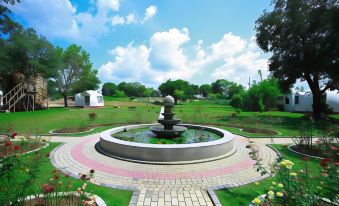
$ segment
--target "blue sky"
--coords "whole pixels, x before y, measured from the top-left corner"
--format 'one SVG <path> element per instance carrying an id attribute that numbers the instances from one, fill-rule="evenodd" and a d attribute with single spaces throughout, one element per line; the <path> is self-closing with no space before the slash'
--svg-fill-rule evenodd
<path id="1" fill-rule="evenodd" d="M 170 78 L 174 79 L 181 78 L 197 84 L 210 83 L 220 77 L 246 85 L 249 76 L 253 79 L 258 79 L 257 70 L 261 69 L 266 77 L 267 73 L 267 61 L 268 55 L 263 53 L 255 44 L 254 31 L 255 21 L 265 9 L 270 9 L 270 0 L 164 0 L 158 1 L 138 0 L 25 0 L 11 7 L 16 19 L 27 27 L 33 27 L 40 34 L 45 36 L 55 45 L 66 47 L 72 43 L 80 44 L 89 53 L 94 66 L 98 71 L 102 82 L 138 81 L 149 86 L 157 87 L 160 83 Z"/>

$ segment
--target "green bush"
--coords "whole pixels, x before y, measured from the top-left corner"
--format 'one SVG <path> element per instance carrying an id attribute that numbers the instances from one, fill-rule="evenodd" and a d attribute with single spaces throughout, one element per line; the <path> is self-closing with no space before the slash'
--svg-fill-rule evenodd
<path id="1" fill-rule="evenodd" d="M 240 95 L 234 95 L 236 96 L 232 97 L 230 104 L 232 107 L 237 108 L 242 108 L 243 106 L 243 97 Z"/>

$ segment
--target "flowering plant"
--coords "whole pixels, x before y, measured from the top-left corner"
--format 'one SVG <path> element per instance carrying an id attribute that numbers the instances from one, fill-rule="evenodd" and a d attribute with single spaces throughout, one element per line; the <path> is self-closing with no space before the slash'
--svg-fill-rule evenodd
<path id="1" fill-rule="evenodd" d="M 250 157 L 256 161 L 255 167 L 262 175 L 267 174 L 271 176 L 275 175 L 275 180 L 267 190 L 266 195 L 260 195 L 252 200 L 252 205 L 263 205 L 267 206 L 274 205 L 289 205 L 312 206 L 319 205 L 323 202 L 323 198 L 326 198 L 332 201 L 338 201 L 338 191 L 337 183 L 339 182 L 338 175 L 338 162 L 334 159 L 335 155 L 330 158 L 326 158 L 320 161 L 321 170 L 319 171 L 320 175 L 316 177 L 310 174 L 308 165 L 309 157 L 304 155 L 303 160 L 304 164 L 302 169 L 298 170 L 295 167 L 295 163 L 281 156 L 277 158 L 276 162 L 272 164 L 270 169 L 265 168 L 262 163 L 255 145 L 251 141 L 248 147 L 250 150 Z"/>

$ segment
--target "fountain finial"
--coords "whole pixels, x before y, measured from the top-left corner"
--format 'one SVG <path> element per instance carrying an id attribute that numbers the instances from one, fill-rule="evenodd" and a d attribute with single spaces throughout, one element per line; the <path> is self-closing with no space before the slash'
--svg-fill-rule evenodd
<path id="1" fill-rule="evenodd" d="M 174 126 L 180 122 L 180 119 L 176 119 L 174 118 L 175 112 L 174 114 L 173 109 L 175 101 L 173 97 L 169 95 L 165 97 L 164 97 L 163 101 L 164 105 L 164 112 L 161 114 L 165 117 L 163 118 L 158 119 L 158 122 L 163 126 L 154 126 L 149 129 L 158 136 L 160 137 L 167 138 L 175 137 L 179 136 L 184 132 L 188 129 L 187 128 L 182 126 Z"/>

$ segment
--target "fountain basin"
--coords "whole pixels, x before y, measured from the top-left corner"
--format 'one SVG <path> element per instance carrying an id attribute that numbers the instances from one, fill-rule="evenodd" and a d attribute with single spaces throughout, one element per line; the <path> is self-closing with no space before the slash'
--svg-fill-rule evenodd
<path id="1" fill-rule="evenodd" d="M 156 126 L 152 126 L 149 128 L 153 133 L 157 134 L 157 136 L 165 138 L 174 138 L 181 135 L 183 133 L 187 130 L 187 128 L 182 126 L 173 126 L 173 129 L 168 130 L 163 127 L 165 126 L 158 125 Z"/>
<path id="2" fill-rule="evenodd" d="M 233 144 L 233 135 L 228 131 L 218 128 L 198 125 L 184 124 L 177 125 L 180 126 L 191 129 L 203 129 L 217 134 L 221 136 L 220 139 L 213 141 L 199 143 L 183 144 L 153 144 L 132 142 L 121 140 L 111 136 L 115 134 L 127 130 L 160 126 L 157 124 L 142 124 L 138 125 L 123 126 L 110 129 L 100 133 L 100 140 L 96 145 L 96 149 L 100 152 L 108 156 L 130 161 L 139 162 L 159 164 L 182 164 L 210 161 L 226 157 L 233 154 L 235 151 Z"/>

